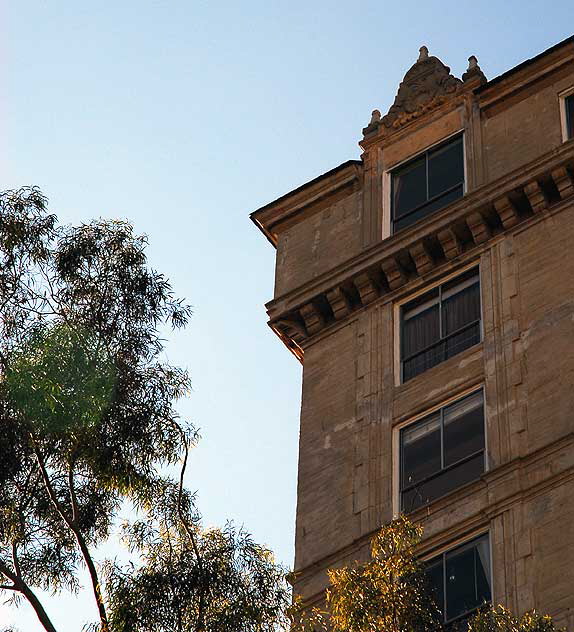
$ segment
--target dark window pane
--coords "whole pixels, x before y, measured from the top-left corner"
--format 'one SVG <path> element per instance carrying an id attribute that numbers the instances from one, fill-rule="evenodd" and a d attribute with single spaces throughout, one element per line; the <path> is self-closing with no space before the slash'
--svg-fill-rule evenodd
<path id="1" fill-rule="evenodd" d="M 392 174 L 393 202 L 393 218 L 399 218 L 405 213 L 421 205 L 427 200 L 426 181 L 426 156 L 422 157 L 400 168 Z"/>
<path id="2" fill-rule="evenodd" d="M 447 478 L 448 482 L 446 494 L 451 491 L 476 480 L 484 473 L 484 453 L 481 452 L 472 458 L 457 465 L 445 471 L 443 475 Z"/>
<path id="3" fill-rule="evenodd" d="M 467 327 L 458 333 L 451 336 L 446 340 L 445 359 L 447 359 L 456 355 L 480 342 L 480 323 L 475 323 L 477 324 Z"/>
<path id="4" fill-rule="evenodd" d="M 440 415 L 436 414 L 401 431 L 402 454 L 403 488 L 418 482 L 441 470 L 441 438 Z"/>
<path id="5" fill-rule="evenodd" d="M 464 182 L 463 149 L 462 136 L 455 140 L 429 153 L 428 164 L 428 178 L 429 198 L 433 198 L 438 195 Z"/>
<path id="6" fill-rule="evenodd" d="M 413 224 L 418 221 L 450 204 L 463 196 L 463 184 L 452 190 L 438 197 L 420 207 L 416 210 L 398 219 L 393 222 L 393 230 L 395 233 Z"/>
<path id="7" fill-rule="evenodd" d="M 475 568 L 475 552 L 474 548 L 466 548 L 459 552 L 452 553 L 447 556 L 446 563 L 446 611 L 447 619 L 452 619 L 478 606 L 480 603 L 477 599 L 476 589 Z"/>
<path id="8" fill-rule="evenodd" d="M 484 420 L 483 397 L 482 390 L 444 409 L 444 466 L 447 467 L 468 456 L 484 449 Z"/>
<path id="9" fill-rule="evenodd" d="M 480 290 L 479 283 L 476 282 L 471 285 L 463 288 L 459 291 L 449 296 L 443 293 L 442 313 L 443 323 L 443 335 L 447 336 L 452 333 L 475 321 L 480 320 Z"/>
<path id="10" fill-rule="evenodd" d="M 566 114 L 567 132 L 567 138 L 570 139 L 574 138 L 574 94 L 565 99 Z"/>
<path id="11" fill-rule="evenodd" d="M 420 353 L 409 359 L 404 361 L 403 366 L 403 381 L 405 382 L 413 378 L 423 372 L 437 365 L 445 360 L 445 343 L 443 342 L 437 344 L 430 349 L 421 353 Z"/>
<path id="12" fill-rule="evenodd" d="M 443 496 L 460 487 L 478 479 L 484 471 L 484 453 L 481 452 L 474 457 L 440 473 L 425 481 L 414 485 L 401 494 L 401 509 L 407 513 L 411 512 Z"/>
<path id="13" fill-rule="evenodd" d="M 425 569 L 425 573 L 428 583 L 429 592 L 432 596 L 435 603 L 443 616 L 444 616 L 444 584 L 443 569 L 444 569 L 442 556 L 436 561 L 431 561 Z"/>
<path id="14" fill-rule="evenodd" d="M 402 510 L 407 513 L 411 512 L 428 503 L 449 493 L 453 488 L 453 478 L 450 472 L 443 472 L 422 483 L 418 484 L 404 492 L 402 496 Z"/>
<path id="15" fill-rule="evenodd" d="M 437 303 L 411 317 L 406 316 L 404 321 L 403 330 L 403 342 L 404 357 L 408 357 L 428 347 L 440 339 L 439 307 Z"/>

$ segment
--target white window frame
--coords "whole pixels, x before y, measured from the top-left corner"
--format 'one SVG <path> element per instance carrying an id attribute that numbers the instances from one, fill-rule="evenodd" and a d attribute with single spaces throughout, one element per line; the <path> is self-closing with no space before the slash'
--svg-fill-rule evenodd
<path id="1" fill-rule="evenodd" d="M 383 203 L 382 224 L 382 238 L 385 239 L 393 235 L 391 230 L 392 226 L 391 210 L 392 206 L 392 185 L 391 187 L 392 172 L 421 155 L 457 136 L 462 134 L 463 144 L 463 168 L 464 172 L 463 197 L 467 192 L 467 142 L 464 127 L 421 149 L 415 153 L 396 163 L 384 171 L 382 178 Z"/>
<path id="2" fill-rule="evenodd" d="M 482 290 L 483 286 L 480 261 L 474 260 L 474 261 L 460 268 L 448 275 L 437 280 L 431 284 L 425 285 L 418 290 L 399 300 L 394 305 L 393 313 L 394 329 L 394 364 L 395 386 L 399 386 L 403 384 L 402 380 L 401 359 L 401 315 L 403 306 L 420 296 L 443 284 L 455 279 L 474 267 L 478 268 L 479 283 L 481 291 L 480 294 L 480 312 L 481 316 L 480 329 L 480 337 L 481 343 L 484 339 L 484 322 L 483 313 Z"/>
<path id="3" fill-rule="evenodd" d="M 562 141 L 565 142 L 569 140 L 568 135 L 567 125 L 566 108 L 566 99 L 569 97 L 574 95 L 574 86 L 571 86 L 558 94 L 559 99 L 560 111 L 561 126 L 562 134 Z"/>
<path id="4" fill-rule="evenodd" d="M 393 428 L 392 443 L 392 500 L 393 516 L 396 518 L 401 512 L 400 484 L 401 466 L 401 453 L 400 436 L 403 429 L 415 423 L 437 411 L 464 398 L 477 392 L 482 391 L 483 395 L 485 455 L 485 473 L 489 471 L 488 429 L 487 420 L 487 412 L 486 391 L 485 384 L 482 382 L 466 389 L 432 407 L 401 422 Z M 441 498 L 445 497 L 451 493 L 455 493 L 459 487 Z M 432 501 L 425 507 L 429 507 L 434 501 Z"/>

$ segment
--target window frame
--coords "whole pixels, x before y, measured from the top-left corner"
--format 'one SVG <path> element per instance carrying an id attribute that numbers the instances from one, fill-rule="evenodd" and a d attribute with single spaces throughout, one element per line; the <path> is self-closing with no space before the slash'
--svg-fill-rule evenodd
<path id="1" fill-rule="evenodd" d="M 446 600 L 447 600 L 445 563 L 447 555 L 451 554 L 462 548 L 467 546 L 476 541 L 486 538 L 488 542 L 489 562 L 489 569 L 490 573 L 489 582 L 491 597 L 490 602 L 491 604 L 495 602 L 494 596 L 495 592 L 494 581 L 493 555 L 493 550 L 491 533 L 489 529 L 485 527 L 465 536 L 438 549 L 422 557 L 423 565 L 428 566 L 440 557 L 442 558 L 443 578 L 443 621 L 441 625 L 444 628 L 463 621 L 478 610 L 481 606 L 476 607 L 450 619 L 446 619 Z"/>
<path id="2" fill-rule="evenodd" d="M 562 141 L 565 142 L 574 139 L 574 119 L 569 122 L 566 104 L 567 99 L 572 98 L 574 101 L 574 86 L 571 86 L 558 94 L 559 99 L 560 113 L 562 136 Z M 571 130 L 568 129 L 570 124 Z"/>
<path id="3" fill-rule="evenodd" d="M 464 128 L 461 128 L 456 131 L 423 148 L 419 151 L 394 164 L 384 171 L 383 176 L 383 239 L 390 237 L 398 233 L 393 228 L 393 193 L 392 176 L 397 170 L 411 162 L 447 144 L 458 136 L 462 137 L 463 167 L 463 186 L 462 197 L 467 193 L 468 189 L 467 157 L 466 134 Z M 408 230 L 409 226 L 401 230 Z M 418 221 L 422 221 L 427 218 L 423 218 Z M 434 212 L 440 212 L 441 209 Z"/>
<path id="4" fill-rule="evenodd" d="M 479 308 L 480 312 L 479 329 L 479 341 L 468 349 L 482 343 L 484 339 L 484 325 L 481 268 L 479 261 L 475 261 L 430 285 L 424 287 L 396 303 L 395 308 L 395 376 L 396 374 L 395 384 L 398 385 L 406 384 L 410 380 L 404 381 L 404 359 L 402 354 L 404 334 L 403 317 L 403 311 L 406 305 L 427 293 L 437 289 L 463 275 L 474 268 L 477 268 L 477 273 L 479 285 Z M 441 338 L 433 344 L 435 345 L 458 332 L 454 332 L 445 338 Z M 442 328 L 442 317 L 438 319 Z M 415 379 L 425 371 L 410 379 Z M 439 363 L 434 366 L 438 366 L 445 361 Z M 440 300 L 440 288 L 439 290 L 439 302 Z M 470 323 L 464 326 L 469 327 Z"/>
<path id="5" fill-rule="evenodd" d="M 401 432 L 406 428 L 421 421 L 427 417 L 460 401 L 472 395 L 482 391 L 484 415 L 483 419 L 484 427 L 484 475 L 489 471 L 488 428 L 486 410 L 487 412 L 487 400 L 485 384 L 481 382 L 470 387 L 413 416 L 408 417 L 393 428 L 393 457 L 392 496 L 393 514 L 396 518 L 403 511 L 401 499 L 402 491 L 401 486 L 402 464 Z M 414 510 L 417 511 L 424 507 L 429 508 L 433 503 L 441 500 L 476 481 L 473 481 L 454 489 L 447 493 Z"/>

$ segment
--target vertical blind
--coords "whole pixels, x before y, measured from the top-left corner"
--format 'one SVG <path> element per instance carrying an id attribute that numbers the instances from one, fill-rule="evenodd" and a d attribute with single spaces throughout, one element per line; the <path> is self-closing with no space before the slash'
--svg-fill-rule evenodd
<path id="1" fill-rule="evenodd" d="M 401 346 L 402 368 L 402 380 L 406 381 L 453 356 L 480 341 L 480 287 L 478 269 L 474 269 L 454 281 L 438 287 L 409 303 L 402 309 L 402 339 Z"/>

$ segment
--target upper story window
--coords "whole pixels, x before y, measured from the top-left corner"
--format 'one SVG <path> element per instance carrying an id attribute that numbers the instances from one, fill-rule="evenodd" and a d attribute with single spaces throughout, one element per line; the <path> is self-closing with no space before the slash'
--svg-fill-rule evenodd
<path id="1" fill-rule="evenodd" d="M 565 98 L 564 104 L 565 108 L 566 128 L 566 138 L 570 139 L 574 138 L 574 92 Z"/>
<path id="2" fill-rule="evenodd" d="M 453 202 L 464 194 L 464 164 L 463 137 L 460 135 L 436 147 L 430 149 L 391 172 L 391 212 L 393 233 L 399 231 Z"/>
<path id="3" fill-rule="evenodd" d="M 405 382 L 481 341 L 481 319 L 479 269 L 473 268 L 462 275 L 433 289 L 403 306 L 401 312 L 401 365 L 402 381 Z"/>
<path id="4" fill-rule="evenodd" d="M 402 429 L 400 433 L 400 489 L 401 511 L 410 512 L 460 487 L 477 479 L 485 470 L 485 435 L 483 391 L 480 390 L 432 413 Z"/>
<path id="5" fill-rule="evenodd" d="M 427 562 L 426 572 L 434 598 L 442 615 L 446 630 L 454 630 L 459 629 L 456 624 L 467 618 L 475 609 L 492 600 L 492 588 L 489 535 L 486 534 L 438 556 Z"/>

